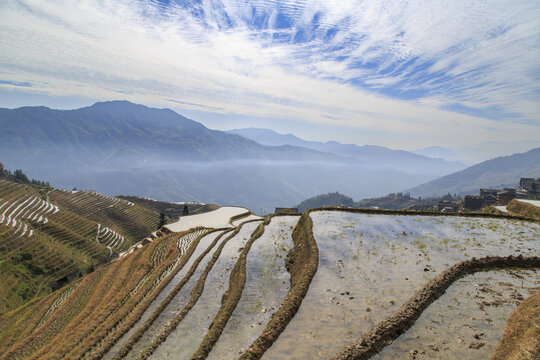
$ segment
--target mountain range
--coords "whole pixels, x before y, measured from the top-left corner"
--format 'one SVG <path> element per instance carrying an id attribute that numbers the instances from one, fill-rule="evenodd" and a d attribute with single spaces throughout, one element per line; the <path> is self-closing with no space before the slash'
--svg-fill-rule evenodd
<path id="1" fill-rule="evenodd" d="M 270 129 L 252 128 L 247 128 L 243 129 L 236 129 L 228 131 L 229 133 L 239 135 L 265 145 L 276 146 L 290 145 L 356 159 L 365 165 L 383 168 L 390 168 L 404 172 L 438 176 L 466 168 L 464 164 L 457 161 L 448 161 L 441 157 L 434 157 L 401 150 L 393 150 L 385 147 L 374 145 L 366 145 L 360 146 L 353 144 L 343 144 L 336 141 L 321 142 L 304 140 L 292 134 L 280 134 Z"/>
<path id="2" fill-rule="evenodd" d="M 440 196 L 448 193 L 462 195 L 479 193 L 480 188 L 488 188 L 501 189 L 505 187 L 517 188 L 521 177 L 525 177 L 536 178 L 540 177 L 540 147 L 526 152 L 494 158 L 472 166 L 465 169 L 442 177 L 418 186 L 404 190 L 414 196 Z"/>
<path id="3" fill-rule="evenodd" d="M 356 198 L 373 197 L 403 188 L 412 187 L 464 168 L 462 164 L 377 146 L 346 145 L 331 141 L 326 143 L 310 142 L 288 135 L 289 141 L 269 143 L 260 139 L 254 141 L 245 134 L 229 133 L 210 129 L 171 110 L 151 108 L 125 101 L 111 101 L 73 110 L 56 110 L 43 107 L 25 107 L 14 109 L 0 109 L 0 160 L 9 168 L 22 168 L 32 177 L 47 181 L 56 187 L 90 189 L 111 195 L 130 194 L 170 201 L 197 201 L 211 203 L 240 205 L 256 210 L 272 211 L 275 206 L 291 206 L 313 195 L 337 191 L 344 192 Z"/>

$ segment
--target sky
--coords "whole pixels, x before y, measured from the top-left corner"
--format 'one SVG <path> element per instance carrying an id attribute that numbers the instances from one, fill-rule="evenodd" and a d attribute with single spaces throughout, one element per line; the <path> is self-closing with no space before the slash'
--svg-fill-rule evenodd
<path id="1" fill-rule="evenodd" d="M 202 0 L 198 1 L 56 0 L 1 0 L 0 5 L 0 108 L 39 105 L 65 109 L 87 106 L 97 101 L 126 100 L 151 106 L 170 108 L 211 128 L 224 130 L 247 127 L 263 127 L 313 140 L 336 140 L 347 143 L 381 145 L 396 149 L 412 150 L 434 145 L 460 149 L 477 149 L 497 155 L 540 145 L 540 1 L 451 1 L 352 1 Z"/>

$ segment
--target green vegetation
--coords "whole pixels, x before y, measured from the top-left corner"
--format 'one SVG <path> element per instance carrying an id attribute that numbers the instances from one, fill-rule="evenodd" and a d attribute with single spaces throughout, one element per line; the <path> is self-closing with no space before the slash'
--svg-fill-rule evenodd
<path id="1" fill-rule="evenodd" d="M 391 193 L 385 196 L 376 198 L 365 199 L 355 203 L 355 207 L 364 208 L 368 208 L 372 207 L 384 209 L 411 209 L 429 211 L 436 211 L 436 206 L 439 201 L 445 199 L 452 200 L 456 200 L 458 199 L 449 195 L 442 198 L 428 198 L 424 199 L 411 197 L 409 193 L 399 193 Z"/>
<path id="2" fill-rule="evenodd" d="M 157 213 L 164 212 L 168 219 L 175 220 L 181 216 L 198 214 L 208 212 L 217 209 L 218 206 L 211 204 L 201 204 L 197 203 L 183 204 L 172 203 L 150 199 L 143 198 L 136 196 L 127 196 L 121 195 L 116 197 L 128 201 Z"/>
<path id="3" fill-rule="evenodd" d="M 46 188 L 50 188 L 50 183 L 42 181 L 33 179 L 29 180 L 27 176 L 23 173 L 22 169 L 17 169 L 12 174 L 10 170 L 4 168 L 4 164 L 0 162 L 0 179 L 11 181 L 18 183 L 35 185 L 41 187 Z"/>
<path id="4" fill-rule="evenodd" d="M 159 222 L 157 226 L 157 230 L 162 229 L 160 228 L 166 224 L 167 224 L 167 218 L 163 210 L 160 213 L 159 218 Z"/>
<path id="5" fill-rule="evenodd" d="M 299 205 L 295 206 L 302 212 L 308 209 L 321 207 L 328 206 L 353 206 L 353 199 L 346 195 L 336 192 L 334 193 L 322 194 L 303 201 Z"/>
<path id="6" fill-rule="evenodd" d="M 188 259 L 190 254 L 182 258 L 176 244 L 182 236 L 194 237 L 188 234 L 170 234 L 158 239 L 129 256 L 103 266 L 84 277 L 77 283 L 26 305 L 16 310 L 0 316 L 0 359 L 25 358 L 101 358 L 106 350 L 124 333 L 129 329 Z M 192 252 L 198 240 L 190 247 Z M 201 234 L 200 230 L 195 231 Z"/>
<path id="7" fill-rule="evenodd" d="M 117 199 L 86 191 L 71 192 L 41 186 L 40 183 L 26 184 L 2 180 L 0 186 L 1 209 L 0 213 L 3 217 L 0 226 L 0 314 L 14 309 L 32 300 L 43 296 L 83 275 L 93 271 L 108 260 L 112 253 L 124 251 L 134 243 L 149 235 L 157 223 L 158 214 L 150 210 Z M 97 238 L 100 228 L 107 237 Z M 21 177 L 22 172 L 16 171 L 17 177 Z"/>
<path id="8" fill-rule="evenodd" d="M 308 199 L 297 205 L 298 209 L 302 212 L 308 209 L 336 206 L 359 208 L 375 208 L 393 210 L 413 210 L 433 212 L 437 212 L 437 203 L 442 200 L 452 201 L 456 202 L 461 200 L 461 197 L 456 194 L 452 195 L 449 193 L 443 197 L 417 198 L 411 197 L 409 193 L 390 193 L 386 196 L 374 198 L 364 199 L 355 203 L 350 197 L 345 195 L 337 193 L 322 194 Z"/>

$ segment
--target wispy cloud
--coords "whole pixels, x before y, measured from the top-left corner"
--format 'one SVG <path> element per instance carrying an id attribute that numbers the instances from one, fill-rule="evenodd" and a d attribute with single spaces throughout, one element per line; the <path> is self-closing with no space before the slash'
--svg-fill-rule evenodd
<path id="1" fill-rule="evenodd" d="M 124 98 L 145 103 L 169 105 L 182 104 L 183 108 L 217 113 L 297 120 L 307 123 L 329 124 L 377 132 L 380 137 L 369 142 L 387 145 L 384 134 L 394 142 L 398 135 L 421 144 L 449 144 L 448 138 L 463 146 L 479 141 L 538 139 L 540 132 L 540 5 L 530 1 L 471 1 L 467 2 L 435 1 L 242 1 L 237 0 L 183 1 L 67 1 L 7 0 L 0 5 L 0 90 L 26 83 L 41 84 L 27 89 L 55 96 L 82 96 L 106 99 Z"/>

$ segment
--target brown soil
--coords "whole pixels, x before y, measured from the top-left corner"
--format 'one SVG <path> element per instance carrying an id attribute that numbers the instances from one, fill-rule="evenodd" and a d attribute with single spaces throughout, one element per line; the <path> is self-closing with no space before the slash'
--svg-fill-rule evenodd
<path id="1" fill-rule="evenodd" d="M 533 257 L 511 256 L 505 257 L 490 256 L 478 259 L 474 258 L 459 263 L 449 268 L 429 282 L 398 310 L 394 315 L 378 324 L 355 342 L 341 350 L 333 359 L 339 360 L 348 359 L 367 359 L 380 351 L 412 326 L 426 308 L 441 296 L 452 283 L 463 276 L 479 271 L 506 268 L 527 268 L 540 267 L 540 257 Z"/>
<path id="2" fill-rule="evenodd" d="M 280 307 L 272 316 L 264 331 L 262 333 L 249 348 L 246 352 L 241 355 L 240 359 L 260 359 L 266 350 L 274 343 L 298 310 L 309 288 L 310 283 L 318 268 L 318 248 L 315 240 L 313 236 L 312 228 L 313 224 L 307 210 L 300 218 L 294 230 L 292 235 L 294 246 L 289 253 L 287 257 L 287 269 L 291 275 L 290 281 L 291 283 L 290 289 Z"/>
<path id="3" fill-rule="evenodd" d="M 234 223 L 233 222 L 249 216 L 252 214 L 249 210 L 248 212 L 242 213 L 234 216 L 230 218 L 229 223 L 230 224 Z"/>
<path id="4" fill-rule="evenodd" d="M 490 359 L 495 360 L 540 359 L 540 288 L 535 293 L 521 303 L 515 311 L 511 315 L 507 322 L 503 337 Z"/>

